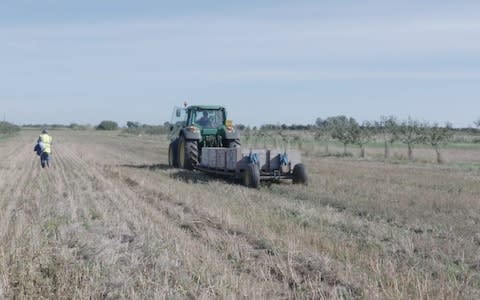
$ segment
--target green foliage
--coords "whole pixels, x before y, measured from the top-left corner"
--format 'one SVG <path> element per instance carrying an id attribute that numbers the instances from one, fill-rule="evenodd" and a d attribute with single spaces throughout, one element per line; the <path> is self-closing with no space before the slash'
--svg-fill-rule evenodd
<path id="1" fill-rule="evenodd" d="M 314 128 L 314 126 L 312 125 L 290 124 L 292 125 L 282 124 L 263 124 L 265 125 L 261 125 L 260 130 L 264 131 L 283 130 L 310 130 Z"/>
<path id="2" fill-rule="evenodd" d="M 424 143 L 426 140 L 426 134 L 427 124 L 421 122 L 417 120 L 411 119 L 413 118 L 408 118 L 408 120 L 402 122 L 399 127 L 398 131 L 400 140 L 407 145 L 420 144 Z"/>
<path id="3" fill-rule="evenodd" d="M 376 121 L 374 124 L 376 132 L 377 132 L 382 135 L 384 141 L 389 143 L 392 144 L 399 139 L 399 130 L 400 126 L 395 116 L 381 116 L 380 121 Z"/>
<path id="4" fill-rule="evenodd" d="M 326 120 L 321 119 L 323 118 L 318 117 L 315 122 L 315 126 L 319 127 L 317 128 L 322 128 L 326 126 Z"/>
<path id="5" fill-rule="evenodd" d="M 334 117 L 329 117 L 326 121 L 326 126 L 329 130 L 331 134 L 332 138 L 336 139 L 342 142 L 345 146 L 349 144 L 354 144 L 356 141 L 356 135 L 358 134 L 359 126 L 356 120 L 352 118 L 348 118 L 345 116 L 338 116 Z"/>
<path id="6" fill-rule="evenodd" d="M 393 144 L 393 143 L 399 139 L 399 128 L 400 126 L 395 116 L 381 116 L 380 121 L 375 121 L 374 124 L 375 128 L 375 132 L 379 134 L 383 138 L 385 151 L 384 155 L 385 159 L 390 157 L 390 148 Z"/>
<path id="7" fill-rule="evenodd" d="M 413 147 L 417 144 L 422 144 L 427 141 L 426 130 L 428 125 L 417 120 L 415 120 L 409 117 L 408 120 L 402 122 L 398 128 L 399 138 L 401 142 L 407 145 L 408 151 L 408 156 L 410 160 L 413 159 Z"/>
<path id="8" fill-rule="evenodd" d="M 45 128 L 56 129 L 66 129 L 70 127 L 68 125 L 60 124 L 23 124 L 22 127 L 27 128 L 34 128 L 41 129 Z"/>
<path id="9" fill-rule="evenodd" d="M 352 136 L 354 143 L 362 147 L 366 144 L 372 141 L 375 133 L 375 129 L 374 125 L 370 122 L 368 121 L 364 121 L 361 126 L 352 126 L 351 131 L 352 129 Z"/>
<path id="10" fill-rule="evenodd" d="M 11 123 L 3 121 L 1 122 L 0 123 L 0 134 L 4 134 L 8 135 L 16 133 L 19 131 L 20 131 L 20 127 Z"/>
<path id="11" fill-rule="evenodd" d="M 90 127 L 86 125 L 76 124 L 78 123 L 73 123 L 68 126 L 68 127 L 73 130 L 88 130 L 89 128 Z"/>
<path id="12" fill-rule="evenodd" d="M 128 126 L 123 131 L 123 133 L 135 135 L 141 135 L 145 134 L 152 135 L 158 135 L 167 134 L 169 131 L 170 125 L 167 121 L 164 125 L 152 125 L 142 124 L 139 122 L 128 121 L 126 125 Z"/>
<path id="13" fill-rule="evenodd" d="M 98 130 L 106 130 L 110 131 L 112 130 L 116 130 L 118 129 L 118 125 L 116 122 L 108 120 L 104 120 L 106 121 L 102 121 L 96 128 Z"/>
<path id="14" fill-rule="evenodd" d="M 127 121 L 127 128 L 138 128 L 142 125 L 139 122 Z"/>
<path id="15" fill-rule="evenodd" d="M 370 122 L 368 121 L 364 121 L 361 126 L 356 126 L 352 127 L 352 133 L 353 139 L 355 144 L 359 146 L 361 150 L 361 157 L 364 158 L 366 150 L 365 149 L 365 145 L 370 142 L 374 139 L 375 129 L 374 125 Z"/>
<path id="16" fill-rule="evenodd" d="M 440 126 L 436 123 L 430 127 L 426 129 L 426 139 L 431 146 L 436 147 L 445 146 L 451 140 L 453 136 L 452 125 L 448 123 L 444 126 Z"/>
<path id="17" fill-rule="evenodd" d="M 317 127 L 324 133 L 319 133 L 318 138 L 320 138 L 328 133 L 332 136 L 331 137 L 338 140 L 344 144 L 344 154 L 347 154 L 347 145 L 352 144 L 360 145 L 361 151 L 361 156 L 365 157 L 365 144 L 372 140 L 374 133 L 373 127 L 370 122 L 364 122 L 361 127 L 354 118 L 348 118 L 345 116 L 338 116 L 334 117 L 330 117 L 325 120 L 317 119 Z"/>
<path id="18" fill-rule="evenodd" d="M 443 127 L 435 123 L 434 125 L 427 128 L 426 131 L 426 139 L 435 150 L 437 154 L 437 163 L 443 163 L 443 159 L 440 150 L 441 147 L 446 146 L 448 142 L 452 139 L 453 135 L 452 126 L 448 123 Z"/>

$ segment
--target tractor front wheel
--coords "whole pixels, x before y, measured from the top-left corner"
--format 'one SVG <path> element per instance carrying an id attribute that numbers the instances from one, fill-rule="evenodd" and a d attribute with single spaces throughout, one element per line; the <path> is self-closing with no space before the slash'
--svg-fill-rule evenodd
<path id="1" fill-rule="evenodd" d="M 197 141 L 187 140 L 183 136 L 179 138 L 178 149 L 178 163 L 179 167 L 184 169 L 193 170 L 198 163 L 198 148 Z"/>

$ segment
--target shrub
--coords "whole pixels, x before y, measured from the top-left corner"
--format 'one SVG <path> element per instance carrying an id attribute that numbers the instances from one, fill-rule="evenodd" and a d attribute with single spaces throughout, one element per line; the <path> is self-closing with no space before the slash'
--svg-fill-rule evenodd
<path id="1" fill-rule="evenodd" d="M 167 125 L 151 125 L 141 124 L 137 122 L 129 125 L 136 124 L 136 126 L 129 126 L 127 123 L 127 128 L 123 129 L 123 133 L 137 135 L 145 134 L 152 135 L 158 135 L 167 134 L 169 131 L 169 126 Z"/>
<path id="2" fill-rule="evenodd" d="M 85 130 L 89 129 L 87 125 L 83 125 L 75 123 L 73 123 L 69 125 L 69 128 L 73 130 Z"/>
<path id="3" fill-rule="evenodd" d="M 12 124 L 8 122 L 3 121 L 1 122 L 0 123 L 0 134 L 13 134 L 19 131 L 20 131 L 20 127 L 16 125 Z"/>
<path id="4" fill-rule="evenodd" d="M 106 121 L 102 121 L 96 128 L 98 130 L 116 130 L 118 129 L 118 125 L 117 123 L 113 121 L 105 120 Z"/>

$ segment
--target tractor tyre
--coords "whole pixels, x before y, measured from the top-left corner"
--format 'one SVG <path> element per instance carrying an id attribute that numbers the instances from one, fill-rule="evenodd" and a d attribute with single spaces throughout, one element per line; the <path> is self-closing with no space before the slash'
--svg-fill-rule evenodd
<path id="1" fill-rule="evenodd" d="M 307 172 L 306 167 L 305 165 L 300 163 L 295 165 L 293 171 L 293 184 L 303 184 L 307 185 L 308 183 L 308 176 Z"/>
<path id="2" fill-rule="evenodd" d="M 178 147 L 178 163 L 179 167 L 185 169 L 189 170 L 193 170 L 198 163 L 198 148 L 197 141 L 187 140 L 183 136 L 179 138 Z"/>
<path id="3" fill-rule="evenodd" d="M 228 148 L 237 148 L 241 146 L 240 140 L 238 139 L 234 139 L 236 140 L 230 140 L 227 142 Z"/>
<path id="4" fill-rule="evenodd" d="M 244 185 L 251 188 L 259 188 L 260 184 L 260 171 L 258 165 L 253 163 L 250 163 L 245 170 L 243 176 Z"/>
<path id="5" fill-rule="evenodd" d="M 178 167 L 178 150 L 177 152 L 178 146 L 178 138 L 170 143 L 168 151 L 168 163 L 169 167 Z"/>

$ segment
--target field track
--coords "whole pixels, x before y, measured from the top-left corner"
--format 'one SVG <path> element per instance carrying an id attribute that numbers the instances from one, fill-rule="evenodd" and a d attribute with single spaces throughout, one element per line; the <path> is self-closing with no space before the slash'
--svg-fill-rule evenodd
<path id="1" fill-rule="evenodd" d="M 405 299 L 409 298 L 468 299 L 480 298 L 480 175 L 478 170 L 411 164 L 396 165 L 382 162 L 332 158 L 305 158 L 312 182 L 307 188 L 286 183 L 253 190 L 199 173 L 167 168 L 167 143 L 164 137 L 130 137 L 113 133 L 53 131 L 54 143 L 53 167 L 43 171 L 32 149 L 38 132 L 24 131 L 18 136 L 0 141 L 0 149 L 3 158 L 0 162 L 0 298 L 34 299 L 189 298 L 237 298 L 260 299 L 321 298 Z"/>

